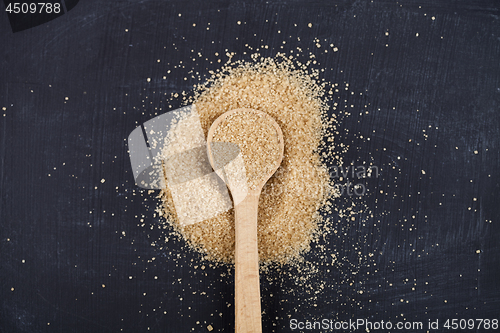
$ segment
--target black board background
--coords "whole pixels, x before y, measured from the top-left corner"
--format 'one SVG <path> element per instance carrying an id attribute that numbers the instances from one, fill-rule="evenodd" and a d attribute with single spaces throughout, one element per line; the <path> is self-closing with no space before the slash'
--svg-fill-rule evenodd
<path id="1" fill-rule="evenodd" d="M 365 318 L 375 321 L 444 321 L 449 318 L 500 318 L 500 110 L 500 3 L 494 1 L 120 1 L 83 0 L 67 14 L 35 28 L 13 33 L 6 14 L 0 14 L 0 109 L 0 164 L 0 332 L 206 332 L 209 324 L 218 332 L 233 332 L 232 277 L 220 278 L 226 268 L 208 269 L 202 274 L 191 266 L 198 254 L 183 251 L 182 242 L 170 242 L 162 252 L 151 245 L 158 221 L 154 216 L 155 194 L 138 191 L 132 178 L 125 139 L 136 126 L 162 112 L 154 108 L 169 103 L 175 108 L 181 104 L 180 98 L 165 103 L 169 94 L 186 90 L 203 80 L 191 77 L 190 70 L 206 76 L 228 50 L 245 60 L 246 43 L 255 49 L 267 44 L 269 48 L 260 50 L 264 57 L 300 48 L 314 51 L 326 81 L 339 83 L 338 101 L 348 104 L 344 109 L 352 113 L 340 123 L 342 137 L 337 138 L 351 147 L 343 158 L 349 162 L 371 161 L 385 171 L 369 184 L 373 194 L 365 200 L 375 217 L 365 216 L 366 224 L 350 228 L 358 235 L 368 235 L 359 246 L 378 249 L 373 260 L 379 271 L 363 281 L 363 295 L 344 283 L 320 293 L 315 303 L 301 304 L 300 294 L 282 294 L 283 289 L 296 287 L 290 282 L 263 283 L 264 332 L 290 332 L 289 320 L 335 319 L 342 320 Z M 338 248 L 341 254 L 349 257 L 355 242 Z M 320 272 L 321 279 L 336 279 L 337 274 Z M 315 37 L 320 38 L 321 49 L 316 47 Z M 193 62 L 193 53 L 204 55 Z"/>

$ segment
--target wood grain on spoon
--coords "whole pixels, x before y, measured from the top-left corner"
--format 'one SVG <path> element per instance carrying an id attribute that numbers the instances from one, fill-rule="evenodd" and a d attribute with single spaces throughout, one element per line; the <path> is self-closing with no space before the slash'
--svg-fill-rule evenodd
<path id="1" fill-rule="evenodd" d="M 275 173 L 282 161 L 284 149 L 283 135 L 281 129 L 272 117 L 263 112 L 251 109 L 235 109 L 223 114 L 212 124 L 207 137 L 208 155 L 211 163 L 215 170 L 227 184 L 235 202 L 235 322 L 236 333 L 262 333 L 258 253 L 257 224 L 259 197 L 263 187 L 270 177 Z M 237 144 L 241 151 L 241 157 L 244 163 L 244 175 L 247 186 L 243 189 L 231 182 L 231 178 L 241 178 L 241 174 L 227 174 L 217 161 L 218 157 L 211 145 L 218 141 L 223 141 Z M 236 196 L 242 199 L 235 200 Z"/>

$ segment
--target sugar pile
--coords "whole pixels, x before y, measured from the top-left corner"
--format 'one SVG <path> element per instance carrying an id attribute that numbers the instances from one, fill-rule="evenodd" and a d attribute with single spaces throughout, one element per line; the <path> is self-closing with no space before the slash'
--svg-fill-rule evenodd
<path id="1" fill-rule="evenodd" d="M 206 82 L 195 87 L 193 97 L 185 102 L 195 104 L 199 114 L 202 127 L 206 135 L 212 123 L 225 112 L 239 108 L 249 108 L 262 111 L 273 117 L 282 129 L 285 147 L 283 162 L 278 170 L 263 188 L 259 203 L 259 219 L 258 232 L 260 260 L 264 263 L 285 263 L 298 258 L 310 248 L 310 243 L 318 233 L 321 220 L 320 210 L 329 210 L 330 199 L 338 195 L 334 189 L 324 161 L 333 157 L 327 152 L 332 150 L 335 118 L 329 118 L 327 98 L 332 92 L 325 83 L 321 83 L 318 71 L 309 70 L 308 66 L 281 55 L 274 58 L 261 58 L 255 55 L 250 62 L 239 61 L 230 62 L 217 72 L 211 72 L 211 76 Z M 169 188 L 161 191 L 162 206 L 159 212 L 182 236 L 190 246 L 204 254 L 205 259 L 228 263 L 234 260 L 234 211 L 230 210 L 204 221 L 183 227 L 177 219 Z M 253 131 L 250 125 L 242 134 L 248 134 Z"/>

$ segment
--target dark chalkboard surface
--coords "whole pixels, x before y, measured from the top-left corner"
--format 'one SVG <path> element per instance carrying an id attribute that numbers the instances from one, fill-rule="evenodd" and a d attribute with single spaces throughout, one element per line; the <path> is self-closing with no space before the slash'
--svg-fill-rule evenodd
<path id="1" fill-rule="evenodd" d="M 374 255 L 351 276 L 338 266 L 319 271 L 314 279 L 328 283 L 315 297 L 276 272 L 262 275 L 264 332 L 302 332 L 290 320 L 347 322 L 363 319 L 375 322 L 422 322 L 424 327 L 409 332 L 443 332 L 446 319 L 487 319 L 491 330 L 476 320 L 468 332 L 490 332 L 500 317 L 500 9 L 499 1 L 252 1 L 86 0 L 51 21 L 15 33 L 5 12 L 0 17 L 0 332 L 209 332 L 234 332 L 233 276 L 229 267 L 193 268 L 200 255 L 185 248 L 181 240 L 172 239 L 161 248 L 150 245 L 164 235 L 155 212 L 157 196 L 135 186 L 125 140 L 134 128 L 166 110 L 180 107 L 182 98 L 170 98 L 171 93 L 188 91 L 218 67 L 226 52 L 235 52 L 238 59 L 249 59 L 249 47 L 267 57 L 300 49 L 315 53 L 322 78 L 341 87 L 336 97 L 340 106 L 336 112 L 350 112 L 340 124 L 338 141 L 351 146 L 343 160 L 355 165 L 370 162 L 380 167 L 381 176 L 368 182 L 369 196 L 359 199 L 367 208 L 361 222 L 353 224 L 335 215 L 339 230 L 348 230 L 343 241 L 332 239 L 330 245 L 343 258 L 357 258 L 353 251 Z M 339 199 L 338 205 L 349 205 L 349 197 Z M 308 260 L 319 260 L 311 252 Z M 366 331 L 350 327 L 346 331 Z M 378 332 L 397 332 L 386 328 Z"/>

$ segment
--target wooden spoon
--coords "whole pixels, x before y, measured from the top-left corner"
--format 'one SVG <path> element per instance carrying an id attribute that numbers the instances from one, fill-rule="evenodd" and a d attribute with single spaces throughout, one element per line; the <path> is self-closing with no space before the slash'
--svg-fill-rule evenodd
<path id="1" fill-rule="evenodd" d="M 283 158 L 284 146 L 283 134 L 279 126 L 272 117 L 263 112 L 251 109 L 236 109 L 227 112 L 217 118 L 210 128 L 207 137 L 207 146 L 209 159 L 212 166 L 216 165 L 211 148 L 215 131 L 229 116 L 242 113 L 254 116 L 258 123 L 263 121 L 272 125 L 276 132 L 279 157 L 264 169 L 268 171 L 262 175 L 254 186 L 249 186 L 244 199 L 235 205 L 235 323 L 235 333 L 262 333 L 260 292 L 257 226 L 259 197 L 264 185 L 277 170 Z M 234 192 L 240 189 L 234 189 L 227 183 L 234 199 Z M 253 143 L 246 142 L 247 146 Z"/>

